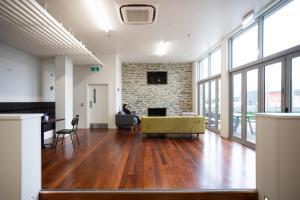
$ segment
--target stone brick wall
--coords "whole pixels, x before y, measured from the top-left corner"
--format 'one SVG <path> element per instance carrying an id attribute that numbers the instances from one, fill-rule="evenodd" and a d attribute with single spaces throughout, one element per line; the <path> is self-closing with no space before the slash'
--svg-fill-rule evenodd
<path id="1" fill-rule="evenodd" d="M 177 115 L 183 112 L 192 112 L 192 63 L 150 64 L 122 63 L 122 103 L 128 104 L 128 108 L 133 111 L 136 111 L 140 115 L 147 115 L 148 108 L 160 108 L 167 107 L 167 115 Z M 167 79 L 169 84 L 155 85 L 147 85 L 147 71 L 168 71 Z"/>

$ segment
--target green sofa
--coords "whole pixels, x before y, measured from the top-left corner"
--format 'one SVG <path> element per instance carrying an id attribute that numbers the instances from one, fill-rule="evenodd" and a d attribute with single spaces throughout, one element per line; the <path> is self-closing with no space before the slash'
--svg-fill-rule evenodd
<path id="1" fill-rule="evenodd" d="M 204 134 L 205 130 L 205 118 L 202 116 L 170 116 L 156 117 L 152 117 L 142 116 L 141 121 L 141 133 L 144 134 L 198 134 Z"/>

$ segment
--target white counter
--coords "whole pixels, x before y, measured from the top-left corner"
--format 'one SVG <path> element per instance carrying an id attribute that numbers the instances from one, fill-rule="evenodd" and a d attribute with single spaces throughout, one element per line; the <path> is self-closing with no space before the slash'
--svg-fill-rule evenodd
<path id="1" fill-rule="evenodd" d="M 42 114 L 0 114 L 0 158 L 1 162 L 0 167 L 0 175 L 1 179 L 0 184 L 0 199 L 15 200 L 21 200 L 38 199 L 38 194 L 41 189 L 41 118 Z"/>
<path id="2" fill-rule="evenodd" d="M 0 119 L 1 121 L 14 120 L 19 120 L 33 118 L 41 117 L 43 115 L 41 114 L 0 114 Z"/>
<path id="3" fill-rule="evenodd" d="M 259 195 L 259 200 L 264 200 L 264 196 L 271 200 L 293 200 L 300 199 L 300 158 L 299 154 L 300 150 L 300 113 L 259 113 L 256 118 L 257 122 L 257 134 L 256 151 L 257 163 L 256 161 L 257 169 L 257 187 Z"/>
<path id="4" fill-rule="evenodd" d="M 259 117 L 275 118 L 278 119 L 300 119 L 300 113 L 257 113 L 256 116 Z"/>

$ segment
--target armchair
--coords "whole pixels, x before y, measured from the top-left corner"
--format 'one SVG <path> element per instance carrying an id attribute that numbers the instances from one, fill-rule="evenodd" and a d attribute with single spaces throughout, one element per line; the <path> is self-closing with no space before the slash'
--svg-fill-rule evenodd
<path id="1" fill-rule="evenodd" d="M 115 119 L 116 125 L 118 128 L 131 128 L 133 132 L 134 125 L 135 126 L 138 122 L 136 118 L 135 115 L 131 114 L 123 114 L 119 113 L 115 115 Z"/>

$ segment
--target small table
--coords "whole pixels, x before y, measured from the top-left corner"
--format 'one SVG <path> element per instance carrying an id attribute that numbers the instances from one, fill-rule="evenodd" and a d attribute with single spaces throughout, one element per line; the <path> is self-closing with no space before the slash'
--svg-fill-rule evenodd
<path id="1" fill-rule="evenodd" d="M 54 130 L 54 136 L 55 134 L 56 122 L 66 120 L 62 118 L 57 118 L 59 119 L 50 119 L 46 121 L 44 120 L 42 120 L 41 125 L 41 148 L 44 149 L 47 147 L 44 145 L 52 145 L 50 144 L 45 144 L 44 141 L 44 132 L 50 130 Z M 46 130 L 45 126 L 47 126 L 48 125 L 52 125 L 53 129 L 48 129 Z"/>

